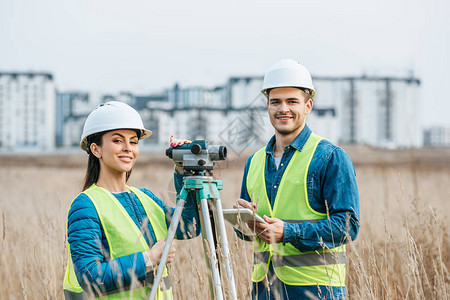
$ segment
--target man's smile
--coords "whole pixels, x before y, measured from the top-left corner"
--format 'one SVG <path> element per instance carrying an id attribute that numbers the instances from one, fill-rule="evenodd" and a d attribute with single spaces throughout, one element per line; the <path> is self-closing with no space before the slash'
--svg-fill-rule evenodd
<path id="1" fill-rule="evenodd" d="M 281 121 L 287 121 L 294 118 L 293 116 L 287 115 L 279 115 L 275 117 L 277 119 Z"/>

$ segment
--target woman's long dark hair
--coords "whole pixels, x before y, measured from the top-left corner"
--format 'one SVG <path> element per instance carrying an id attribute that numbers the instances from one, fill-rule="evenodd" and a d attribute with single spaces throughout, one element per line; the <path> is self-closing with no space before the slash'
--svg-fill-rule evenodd
<path id="1" fill-rule="evenodd" d="M 87 137 L 87 152 L 89 156 L 87 168 L 86 172 L 82 192 L 89 188 L 92 184 L 97 183 L 99 177 L 100 169 L 100 163 L 98 158 L 91 152 L 90 148 L 91 144 L 95 143 L 96 145 L 101 146 L 102 142 L 103 135 L 108 131 L 97 133 L 91 135 Z M 132 169 L 126 173 L 126 182 L 129 179 Z M 137 133 L 139 139 L 141 135 L 141 131 L 137 130 L 133 130 Z"/>

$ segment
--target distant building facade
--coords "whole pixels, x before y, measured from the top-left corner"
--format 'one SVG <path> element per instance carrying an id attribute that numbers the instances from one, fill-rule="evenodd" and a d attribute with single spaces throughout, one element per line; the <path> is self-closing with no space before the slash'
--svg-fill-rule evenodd
<path id="1" fill-rule="evenodd" d="M 435 126 L 424 130 L 424 145 L 428 147 L 450 147 L 450 128 L 448 127 L 443 127 Z"/>
<path id="2" fill-rule="evenodd" d="M 383 77 L 362 77 L 313 77 L 316 93 L 313 110 L 307 120 L 308 125 L 318 134 L 338 144 L 360 144 L 381 147 L 421 147 L 423 143 L 423 129 L 418 109 L 420 98 L 420 80 L 413 78 Z M 258 136 L 264 141 L 273 134 L 265 109 L 266 105 L 266 100 L 260 91 L 264 77 L 232 77 L 224 88 L 226 92 L 226 110 L 241 110 L 254 113 L 259 112 L 257 115 L 264 129 Z M 246 116 L 244 120 L 250 120 Z"/>
<path id="3" fill-rule="evenodd" d="M 30 72 L 0 72 L 0 149 L 5 151 L 14 150 L 34 151 L 38 152 L 49 151 L 53 151 L 55 147 L 55 126 L 56 122 L 55 101 L 55 87 L 52 74 L 48 73 Z"/>
<path id="4" fill-rule="evenodd" d="M 79 145 L 82 129 L 87 116 L 95 106 L 96 101 L 93 101 L 91 93 L 83 92 L 72 91 L 72 92 L 57 92 L 56 109 L 57 113 L 56 124 L 56 146 L 62 148 L 70 148 Z"/>
<path id="5" fill-rule="evenodd" d="M 333 125 L 336 129 L 333 141 L 342 144 L 356 144 L 390 148 L 407 147 L 421 147 L 423 143 L 423 128 L 418 110 L 420 98 L 420 80 L 413 78 L 381 77 L 317 77 L 313 79 L 317 93 L 314 103 L 314 108 L 335 109 L 336 121 Z"/>
<path id="6" fill-rule="evenodd" d="M 231 77 L 225 85 L 210 89 L 202 87 L 181 87 L 177 84 L 158 95 L 136 95 L 125 93 L 100 97 L 102 102 L 114 100 L 125 102 L 137 109 L 142 116 L 145 125 L 153 132 L 153 136 L 144 142 L 142 146 L 151 145 L 166 145 L 170 135 L 194 139 L 203 138 L 215 143 L 226 143 L 232 151 L 239 152 L 246 149 L 256 149 L 264 145 L 274 133 L 266 112 L 266 98 L 259 92 L 264 77 Z M 417 110 L 420 93 L 420 80 L 411 78 L 345 77 L 314 77 L 315 86 L 317 91 L 312 112 L 307 119 L 309 126 L 318 134 L 338 144 L 361 144 L 380 147 L 419 147 L 423 145 L 422 127 Z M 65 122 L 70 126 L 73 137 L 67 145 L 79 143 L 74 137 L 81 135 L 82 124 L 78 122 L 79 114 L 71 114 Z M 89 105 L 90 109 L 84 112 L 83 120 L 94 105 Z M 78 128 L 76 135 L 74 127 Z"/>
<path id="7" fill-rule="evenodd" d="M 231 77 L 224 85 L 212 88 L 200 87 L 182 87 L 177 84 L 156 95 L 136 95 L 130 92 L 122 92 L 118 94 L 106 94 L 81 91 L 56 91 L 51 74 L 37 73 L 0 73 L 0 149 L 36 149 L 37 151 L 78 147 L 85 119 L 92 110 L 101 103 L 114 100 L 127 103 L 139 111 L 146 127 L 153 131 L 153 135 L 140 143 L 143 148 L 167 145 L 170 135 L 192 139 L 206 139 L 212 143 L 226 144 L 230 150 L 239 153 L 246 149 L 256 149 L 263 146 L 274 133 L 267 114 L 266 99 L 260 92 L 263 80 L 263 76 Z M 436 130 L 424 135 L 420 118 L 417 110 L 420 97 L 420 80 L 413 78 L 375 77 L 313 77 L 316 93 L 313 111 L 308 117 L 307 122 L 314 132 L 338 144 L 360 144 L 378 147 L 421 147 L 427 138 L 427 143 L 435 143 Z"/>

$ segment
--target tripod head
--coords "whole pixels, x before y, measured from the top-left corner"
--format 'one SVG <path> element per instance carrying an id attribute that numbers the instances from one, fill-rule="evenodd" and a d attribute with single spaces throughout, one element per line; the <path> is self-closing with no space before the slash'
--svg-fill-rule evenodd
<path id="1" fill-rule="evenodd" d="M 192 143 L 183 145 L 178 147 L 171 147 L 166 150 L 166 155 L 170 158 L 179 163 L 183 163 L 183 168 L 186 174 L 197 175 L 201 172 L 208 171 L 209 174 L 214 168 L 214 161 L 221 160 L 226 160 L 227 154 L 227 149 L 225 146 L 217 145 L 208 145 L 207 140 L 194 140 Z"/>

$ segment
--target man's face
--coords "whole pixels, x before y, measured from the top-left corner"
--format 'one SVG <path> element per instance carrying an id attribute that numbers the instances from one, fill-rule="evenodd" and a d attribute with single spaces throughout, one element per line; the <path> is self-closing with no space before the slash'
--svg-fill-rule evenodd
<path id="1" fill-rule="evenodd" d="M 267 104 L 267 108 L 270 120 L 273 126 L 278 133 L 284 135 L 289 135 L 293 134 L 298 135 L 304 127 L 306 120 L 306 116 L 311 112 L 313 105 L 313 101 L 309 99 L 309 95 L 303 91 L 297 88 L 284 87 L 282 88 L 277 88 L 270 91 Z"/>

